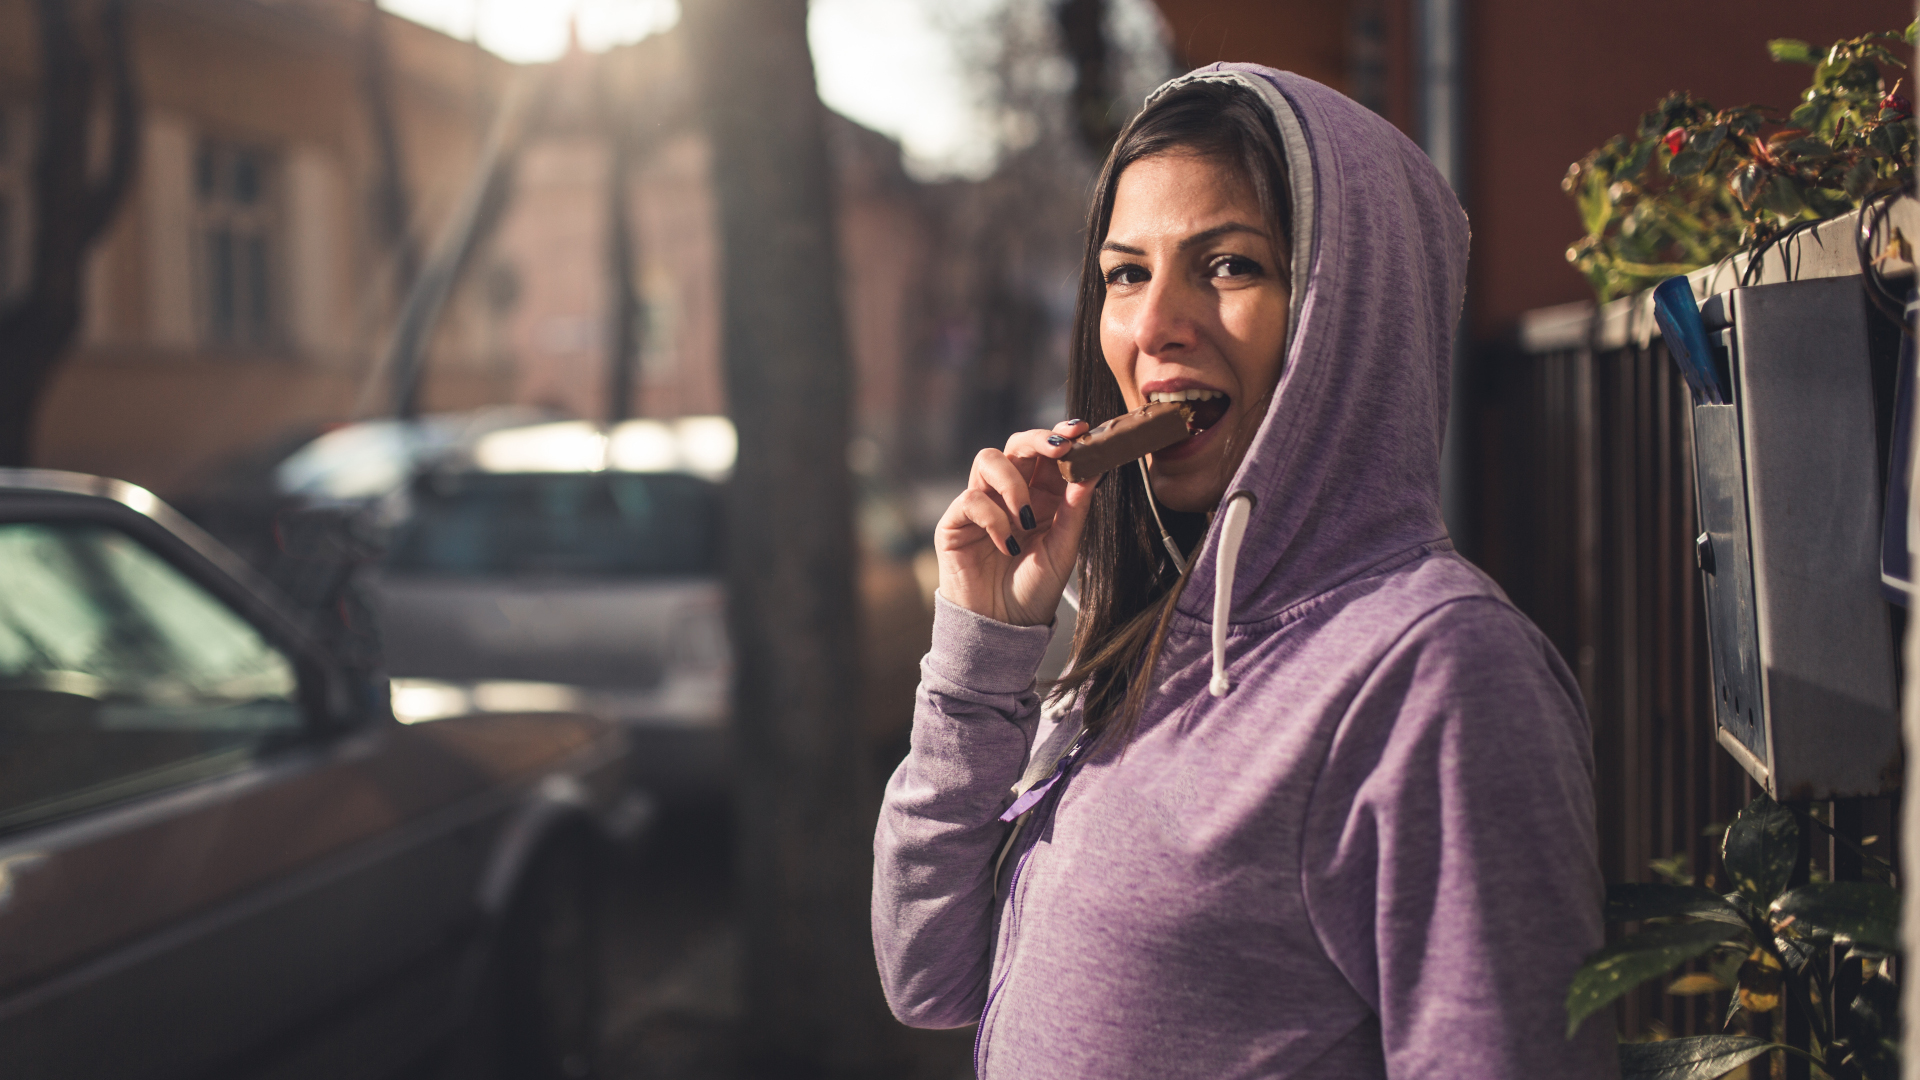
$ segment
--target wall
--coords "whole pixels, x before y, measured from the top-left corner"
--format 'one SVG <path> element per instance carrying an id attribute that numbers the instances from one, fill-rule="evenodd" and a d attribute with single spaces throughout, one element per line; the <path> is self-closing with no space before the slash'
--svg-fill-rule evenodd
<path id="1" fill-rule="evenodd" d="M 1756 102 L 1791 109 L 1811 77 L 1810 67 L 1774 63 L 1764 47 L 1769 38 L 1794 37 L 1820 45 L 1875 30 L 1905 28 L 1914 10 L 1905 0 L 1855 0 L 1816 5 L 1796 0 L 1696 0 L 1681 5 L 1637 0 L 1600 7 L 1555 0 L 1483 0 L 1469 3 L 1471 115 L 1468 120 L 1474 248 L 1470 285 L 1473 335 L 1481 339 L 1511 336 L 1521 313 L 1532 308 L 1591 297 L 1591 291 L 1564 258 L 1564 249 L 1582 234 L 1572 203 L 1557 186 L 1568 166 L 1609 137 L 1632 130 L 1640 115 L 1671 90 L 1688 90 L 1720 106 Z"/>
<path id="2" fill-rule="evenodd" d="M 34 458 L 41 465 L 117 475 L 171 494 L 234 457 L 351 414 L 368 395 L 366 373 L 396 307 L 390 266 L 366 213 L 376 163 L 357 77 L 361 27 L 370 8 L 363 0 L 203 0 L 133 0 L 128 31 L 145 112 L 139 175 L 89 262 L 81 340 L 55 373 L 40 413 Z M 426 242 L 449 213 L 466 181 L 507 64 L 470 46 L 391 16 L 383 16 L 417 234 Z M 206 331 L 196 232 L 195 156 L 202 138 L 263 147 L 277 163 L 270 184 L 272 337 L 259 345 L 215 345 Z M 464 288 L 451 307 L 448 330 L 435 344 L 437 403 L 469 405 L 502 398 L 504 385 L 471 291 Z M 0 103 L 30 120 L 38 83 L 29 0 L 0 0 Z"/>
<path id="3" fill-rule="evenodd" d="M 1583 279 L 1565 262 L 1564 251 L 1581 233 L 1576 213 L 1558 185 L 1568 166 L 1611 136 L 1634 128 L 1639 116 L 1669 91 L 1685 89 L 1720 105 L 1756 102 L 1792 108 L 1812 69 L 1772 62 L 1764 46 L 1769 38 L 1796 37 L 1819 45 L 1870 31 L 1903 28 L 1915 15 L 1906 0 L 1866 0 L 1821 4 L 1792 0 L 1697 0 L 1682 4 L 1629 0 L 1600 5 L 1561 0 L 1465 0 L 1469 162 L 1466 183 L 1473 235 L 1468 318 L 1471 336 L 1480 341 L 1509 339 L 1526 309 L 1592 297 Z M 1341 0 L 1329 3 L 1246 4 L 1237 0 L 1156 0 L 1175 33 L 1175 46 L 1192 65 L 1226 59 L 1270 63 L 1348 90 L 1352 82 L 1356 16 L 1372 9 L 1381 17 L 1386 86 L 1378 107 L 1415 138 L 1413 46 L 1416 25 L 1414 0 Z"/>

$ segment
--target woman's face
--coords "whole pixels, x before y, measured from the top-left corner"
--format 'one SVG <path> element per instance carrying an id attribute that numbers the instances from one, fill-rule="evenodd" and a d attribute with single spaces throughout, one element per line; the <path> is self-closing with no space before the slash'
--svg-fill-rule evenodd
<path id="1" fill-rule="evenodd" d="M 1266 402 L 1280 375 L 1288 326 L 1290 294 L 1279 273 L 1287 256 L 1285 238 L 1270 236 L 1252 187 L 1232 168 L 1195 155 L 1175 153 L 1141 159 L 1128 166 L 1118 180 L 1111 223 L 1099 257 L 1106 291 L 1099 324 L 1102 352 L 1131 410 L 1153 400 L 1183 400 L 1194 409 L 1194 435 L 1148 458 L 1155 495 L 1165 506 L 1181 511 L 1207 511 L 1216 506 L 1263 418 Z"/>

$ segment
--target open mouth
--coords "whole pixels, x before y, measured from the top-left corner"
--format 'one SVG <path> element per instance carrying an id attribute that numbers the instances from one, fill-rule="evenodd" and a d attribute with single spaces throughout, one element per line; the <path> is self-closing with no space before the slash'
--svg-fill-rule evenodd
<path id="1" fill-rule="evenodd" d="M 1195 434 L 1205 431 L 1224 417 L 1231 404 L 1231 399 L 1220 391 L 1201 389 L 1184 390 L 1156 392 L 1149 395 L 1150 401 L 1183 404 L 1190 410 L 1189 431 Z"/>

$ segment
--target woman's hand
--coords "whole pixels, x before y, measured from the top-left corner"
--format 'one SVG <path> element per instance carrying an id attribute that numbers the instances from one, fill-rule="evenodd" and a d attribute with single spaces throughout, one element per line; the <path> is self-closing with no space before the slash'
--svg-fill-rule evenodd
<path id="1" fill-rule="evenodd" d="M 982 616 L 1013 625 L 1029 626 L 1050 624 L 1075 562 L 1095 483 L 1068 484 L 1054 462 L 1068 452 L 1070 440 L 1086 433 L 1089 425 L 1079 420 L 1058 424 L 1051 432 L 1039 429 L 1016 433 L 1003 450 L 983 449 L 974 459 L 967 490 L 953 501 L 935 529 L 941 595 Z"/>

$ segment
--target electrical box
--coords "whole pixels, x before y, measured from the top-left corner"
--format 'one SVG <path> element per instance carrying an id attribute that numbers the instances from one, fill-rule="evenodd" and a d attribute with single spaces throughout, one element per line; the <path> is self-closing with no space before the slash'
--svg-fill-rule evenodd
<path id="1" fill-rule="evenodd" d="M 1696 404 L 1692 410 L 1696 490 L 1701 529 L 1696 551 L 1704 583 L 1715 708 L 1720 741 L 1775 799 L 1820 799 L 1881 794 L 1899 787 L 1901 762 L 1893 644 L 1888 608 L 1879 591 L 1880 488 L 1866 304 L 1858 278 L 1832 278 L 1734 289 L 1702 304 L 1702 316 L 1731 387 L 1731 404 Z"/>

